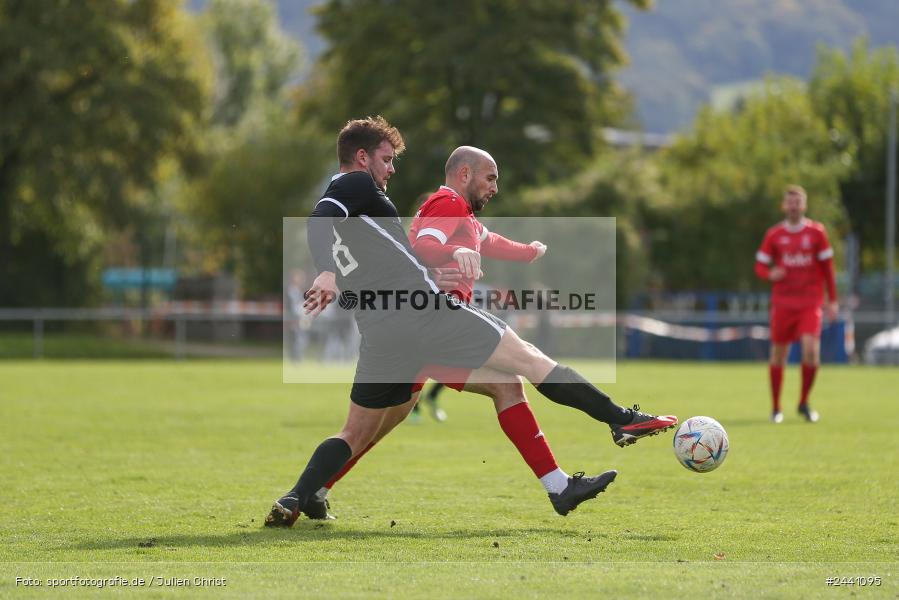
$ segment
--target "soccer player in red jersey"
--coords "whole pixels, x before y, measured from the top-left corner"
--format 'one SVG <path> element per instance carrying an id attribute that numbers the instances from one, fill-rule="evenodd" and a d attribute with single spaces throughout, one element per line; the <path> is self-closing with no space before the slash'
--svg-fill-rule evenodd
<path id="1" fill-rule="evenodd" d="M 808 401 L 820 360 L 820 339 L 823 306 L 830 321 L 837 317 L 838 307 L 833 264 L 833 250 L 829 242 L 825 228 L 821 223 L 805 218 L 807 199 L 806 191 L 798 185 L 790 185 L 786 189 L 781 206 L 787 219 L 768 230 L 756 254 L 755 272 L 759 278 L 772 283 L 770 322 L 771 338 L 771 352 L 769 366 L 772 400 L 772 422 L 781 423 L 783 419 L 780 403 L 780 395 L 784 368 L 791 342 L 799 340 L 801 344 L 801 362 L 802 384 L 798 411 L 809 422 L 818 422 L 819 414 L 810 408 Z M 824 304 L 825 288 L 829 301 Z"/>
<path id="2" fill-rule="evenodd" d="M 455 150 L 447 161 L 446 172 L 452 174 L 455 187 L 465 191 L 461 194 L 448 185 L 444 185 L 424 200 L 413 221 L 409 237 L 415 251 L 424 264 L 433 268 L 460 268 L 465 273 L 461 282 L 448 291 L 467 303 L 472 301 L 474 283 L 479 274 L 481 257 L 520 262 L 532 262 L 542 257 L 546 250 L 545 244 L 536 240 L 528 244 L 513 241 L 487 229 L 476 217 L 497 192 L 497 173 L 489 169 L 489 164 L 495 164 L 489 154 L 477 148 L 464 146 Z M 427 395 L 437 421 L 445 420 L 445 414 L 437 405 L 437 395 L 446 384 L 438 382 Z M 423 380 L 413 388 L 413 392 L 421 391 Z M 461 392 L 462 383 L 449 385 Z M 487 170 L 475 170 L 482 162 Z"/>
<path id="3" fill-rule="evenodd" d="M 466 304 L 471 302 L 474 282 L 481 274 L 481 254 L 500 259 L 530 262 L 544 255 L 547 246 L 538 241 L 525 244 L 512 241 L 487 230 L 477 219 L 474 213 L 482 209 L 497 192 L 498 168 L 489 154 L 477 148 L 462 146 L 452 153 L 445 166 L 446 183 L 425 201 L 415 218 L 408 237 L 413 249 L 425 266 L 438 269 L 457 268 L 462 271 L 462 279 L 453 285 L 451 292 Z M 610 471 L 595 477 L 585 477 L 582 471 L 571 476 L 559 467 L 527 400 L 521 377 L 484 367 L 473 369 L 427 365 L 416 375 L 408 410 L 418 402 L 424 382 L 431 376 L 458 391 L 463 390 L 492 397 L 501 428 L 546 490 L 555 510 L 563 516 L 582 502 L 593 498 L 614 479 L 616 472 Z M 587 407 L 574 403 L 562 403 L 582 410 L 595 419 L 609 424 L 614 442 L 622 447 L 675 426 L 678 420 L 672 416 L 658 417 L 618 406 L 596 389 L 604 401 Z M 331 519 L 327 497 L 332 487 L 347 474 L 364 455 L 405 418 L 407 411 L 395 411 L 379 429 L 374 438 L 319 489 L 302 511 L 313 519 Z"/>
<path id="4" fill-rule="evenodd" d="M 409 236 L 418 257 L 429 267 L 460 267 L 463 277 L 452 293 L 467 303 L 472 299 L 474 281 L 479 278 L 481 257 L 520 262 L 532 262 L 545 254 L 546 246 L 537 240 L 527 244 L 513 241 L 487 229 L 476 217 L 497 192 L 497 173 L 487 165 L 495 164 L 488 153 L 476 148 L 464 146 L 453 151 L 447 163 L 447 177 L 459 190 L 444 184 L 422 204 L 412 224 Z M 481 163 L 485 165 L 480 169 L 476 169 Z"/>
<path id="5" fill-rule="evenodd" d="M 481 257 L 520 262 L 532 262 L 544 255 L 547 246 L 538 241 L 525 244 L 513 241 L 487 229 L 476 217 L 497 192 L 497 174 L 489 170 L 476 173 L 475 168 L 483 161 L 484 165 L 495 164 L 489 154 L 477 148 L 463 146 L 454 151 L 448 160 L 446 172 L 454 174 L 454 184 L 463 194 L 448 185 L 444 185 L 426 199 L 415 216 L 410 232 L 410 242 L 423 263 L 431 267 L 444 268 L 460 267 L 466 274 L 463 279 L 451 292 L 466 303 L 471 303 L 474 284 Z M 437 420 L 446 417 L 437 406 L 437 395 L 446 384 L 439 382 L 431 388 L 427 397 Z M 420 391 L 424 381 L 419 381 L 413 391 Z M 451 385 L 461 392 L 462 384 Z"/>

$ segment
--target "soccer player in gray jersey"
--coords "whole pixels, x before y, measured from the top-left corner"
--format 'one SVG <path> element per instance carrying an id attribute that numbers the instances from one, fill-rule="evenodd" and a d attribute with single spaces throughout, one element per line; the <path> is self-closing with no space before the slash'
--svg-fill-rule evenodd
<path id="1" fill-rule="evenodd" d="M 364 305 L 366 294 L 377 290 L 377 300 L 354 312 L 362 339 L 346 424 L 340 432 L 320 443 L 294 487 L 274 504 L 265 526 L 292 526 L 301 512 L 306 512 L 316 493 L 354 457 L 406 416 L 411 408 L 411 391 L 417 374 L 426 365 L 442 365 L 473 370 L 471 381 L 516 381 L 522 375 L 551 401 L 578 409 L 610 425 L 620 446 L 674 427 L 678 418 L 671 416 L 658 417 L 619 406 L 574 370 L 556 362 L 522 339 L 500 319 L 442 293 L 413 252 L 394 205 L 386 195 L 387 181 L 396 172 L 392 161 L 405 147 L 400 133 L 380 117 L 349 121 L 338 136 L 339 171 L 315 208 L 307 225 L 310 250 L 319 273 L 306 295 L 305 310 L 314 317 L 340 294 Z M 585 499 L 597 496 L 617 476 L 615 470 L 597 476 L 572 478 L 572 489 L 551 499 L 558 513 L 565 514 Z M 426 296 L 428 309 L 419 310 L 410 301 L 397 306 L 392 300 L 413 295 Z"/>

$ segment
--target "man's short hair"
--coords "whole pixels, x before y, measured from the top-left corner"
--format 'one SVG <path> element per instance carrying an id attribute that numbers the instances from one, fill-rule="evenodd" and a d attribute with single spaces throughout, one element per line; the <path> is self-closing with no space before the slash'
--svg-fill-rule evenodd
<path id="1" fill-rule="evenodd" d="M 372 154 L 381 143 L 386 140 L 393 146 L 396 155 L 401 154 L 405 148 L 404 140 L 397 128 L 390 125 L 381 115 L 369 118 L 349 120 L 339 133 L 337 141 L 337 151 L 339 163 L 343 165 L 352 165 L 356 152 L 360 149 L 364 149 L 368 154 Z"/>
<path id="2" fill-rule="evenodd" d="M 795 194 L 800 196 L 803 198 L 807 198 L 807 194 L 805 189 L 801 186 L 793 184 L 786 186 L 784 193 L 785 198 L 788 195 Z"/>
<path id="3" fill-rule="evenodd" d="M 337 136 L 337 159 L 341 165 L 352 165 L 357 152 L 361 149 L 371 154 L 386 139 L 398 156 L 407 147 L 398 129 L 390 125 L 384 117 L 380 115 L 373 117 L 367 117 L 363 119 L 350 119 Z"/>

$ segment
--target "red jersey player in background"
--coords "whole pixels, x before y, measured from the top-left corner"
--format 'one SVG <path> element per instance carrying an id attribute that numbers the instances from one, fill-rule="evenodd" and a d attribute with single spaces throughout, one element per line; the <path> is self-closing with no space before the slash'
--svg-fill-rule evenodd
<path id="1" fill-rule="evenodd" d="M 781 423 L 783 419 L 780 404 L 780 395 L 784 368 L 791 343 L 798 340 L 801 344 L 801 363 L 802 383 L 798 412 L 809 422 L 817 422 L 819 414 L 809 407 L 808 401 L 820 360 L 820 337 L 822 322 L 822 305 L 826 307 L 828 320 L 837 318 L 838 308 L 833 263 L 833 253 L 823 224 L 804 217 L 807 207 L 807 196 L 805 190 L 796 184 L 786 188 L 782 204 L 786 219 L 768 230 L 756 255 L 755 271 L 758 277 L 772 283 L 771 309 L 770 315 L 771 349 L 769 368 L 772 398 L 772 422 Z M 830 302 L 824 305 L 825 288 Z"/>

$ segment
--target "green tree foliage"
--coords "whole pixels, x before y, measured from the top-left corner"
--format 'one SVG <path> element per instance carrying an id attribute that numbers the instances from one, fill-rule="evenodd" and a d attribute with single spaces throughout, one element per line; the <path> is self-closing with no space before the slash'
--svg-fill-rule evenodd
<path id="1" fill-rule="evenodd" d="M 203 56 L 194 32 L 174 0 L 117 0 L 45 3 L 22 0 L 2 0 L 0 12 L 0 202 L 0 305 L 75 304 L 87 301 L 98 280 L 96 271 L 98 251 L 106 231 L 137 221 L 146 195 L 138 192 L 154 187 L 161 161 L 169 157 L 183 164 L 192 164 L 196 156 L 197 131 L 204 102 L 204 87 L 197 56 Z"/>
<path id="2" fill-rule="evenodd" d="M 201 18 L 215 66 L 216 94 L 212 102 L 213 125 L 209 133 L 209 170 L 181 190 L 179 201 L 187 217 L 182 236 L 194 250 L 186 253 L 190 266 L 198 271 L 228 271 L 237 274 L 243 295 L 255 296 L 281 293 L 282 217 L 306 213 L 305 203 L 311 207 L 316 188 L 323 179 L 331 152 L 325 150 L 333 140 L 323 140 L 312 128 L 298 123 L 291 105 L 288 84 L 299 65 L 300 47 L 281 32 L 271 5 L 266 0 L 214 0 Z"/>
<path id="3" fill-rule="evenodd" d="M 318 10 L 320 31 L 331 45 L 320 61 L 318 73 L 307 91 L 304 114 L 317 117 L 325 130 L 337 131 L 347 119 L 379 112 L 402 130 L 410 150 L 398 165 L 398 175 L 391 183 L 391 196 L 401 211 L 409 211 L 419 194 L 435 188 L 443 180 L 443 165 L 451 149 L 467 143 L 485 148 L 498 159 L 506 189 L 547 182 L 572 173 L 589 159 L 596 144 L 595 128 L 621 117 L 622 95 L 610 78 L 611 71 L 624 60 L 620 39 L 625 21 L 612 3 L 584 0 L 550 3 L 539 0 L 462 0 L 455 2 L 420 3 L 413 0 L 328 0 Z M 630 0 L 633 5 L 645 8 L 648 0 Z"/>
<path id="4" fill-rule="evenodd" d="M 321 152 L 330 140 L 322 140 L 315 132 L 286 121 L 274 121 L 262 131 L 242 139 L 233 147 L 217 155 L 208 173 L 184 191 L 192 200 L 190 214 L 194 223 L 201 224 L 199 245 L 203 251 L 197 266 L 208 271 L 223 269 L 234 273 L 241 284 L 242 295 L 250 297 L 281 294 L 282 217 L 307 214 L 313 205 L 313 187 L 321 183 L 326 161 L 331 158 Z"/>
<path id="5" fill-rule="evenodd" d="M 616 269 L 617 277 L 616 298 L 618 306 L 625 306 L 632 294 L 645 288 L 649 282 L 649 257 L 644 217 L 649 207 L 655 204 L 659 195 L 657 168 L 652 158 L 635 150 L 620 152 L 602 152 L 578 174 L 559 183 L 536 187 L 523 192 L 520 200 L 506 200 L 502 195 L 495 198 L 499 203 L 510 202 L 527 214 L 556 217 L 616 217 Z M 579 255 L 565 256 L 566 261 L 591 263 L 594 259 L 587 250 Z M 574 268 L 570 264 L 561 268 Z"/>
<path id="6" fill-rule="evenodd" d="M 841 219 L 838 184 L 846 169 L 839 154 L 834 152 L 827 128 L 815 113 L 802 84 L 792 79 L 767 81 L 763 95 L 747 99 L 736 113 L 718 113 L 707 109 L 700 113 L 691 132 L 681 137 L 661 157 L 663 201 L 650 209 L 648 222 L 652 233 L 652 263 L 668 289 L 745 289 L 757 284 L 753 274 L 754 254 L 767 228 L 782 218 L 780 204 L 784 187 L 793 182 L 807 188 L 809 199 L 809 216 L 830 226 L 832 241 L 838 241 L 836 227 Z"/>
<path id="7" fill-rule="evenodd" d="M 269 108 L 276 110 L 281 107 L 269 105 L 283 101 L 285 85 L 298 68 L 301 52 L 299 45 L 284 34 L 278 26 L 277 17 L 271 4 L 263 0 L 212 0 L 202 18 L 202 22 L 208 37 L 216 70 L 216 80 L 212 119 L 214 126 L 235 127 L 246 117 Z"/>
<path id="8" fill-rule="evenodd" d="M 842 153 L 851 164 L 840 182 L 841 197 L 847 213 L 852 231 L 858 236 L 861 248 L 862 270 L 880 268 L 884 263 L 886 164 L 887 128 L 890 89 L 899 89 L 899 54 L 894 46 L 870 50 L 865 39 L 859 39 L 849 54 L 841 50 L 823 47 L 819 49 L 817 64 L 811 78 L 809 92 L 815 108 L 828 127 L 836 151 Z"/>

